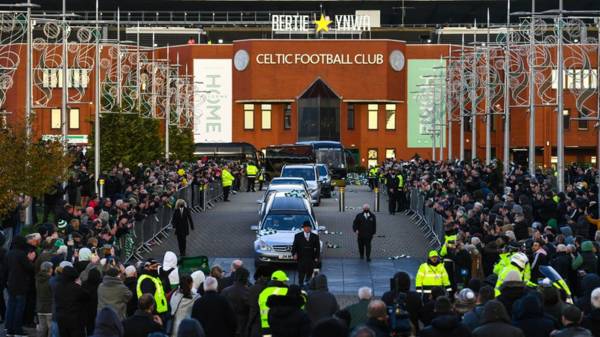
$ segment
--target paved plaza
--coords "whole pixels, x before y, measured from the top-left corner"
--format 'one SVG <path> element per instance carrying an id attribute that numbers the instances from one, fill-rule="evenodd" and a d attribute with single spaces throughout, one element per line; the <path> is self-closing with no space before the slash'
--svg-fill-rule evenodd
<path id="1" fill-rule="evenodd" d="M 377 213 L 377 234 L 373 241 L 372 263 L 358 259 L 358 251 L 355 236 L 352 232 L 352 221 L 365 202 L 373 205 L 374 195 L 366 186 L 349 186 L 346 190 L 346 212 L 338 212 L 338 194 L 329 199 L 322 199 L 321 206 L 315 208 L 318 224 L 327 227 L 327 233 L 321 233 L 321 241 L 337 248 L 324 248 L 322 271 L 328 277 L 330 290 L 337 295 L 352 295 L 361 286 L 372 286 L 376 296 L 381 296 L 389 287 L 389 278 L 396 272 L 402 270 L 414 276 L 419 265 L 423 261 L 427 251 L 427 244 L 422 234 L 406 216 L 398 214 L 392 216 L 388 214 L 385 196 L 381 196 L 381 211 Z M 263 195 L 259 192 L 249 193 L 242 192 L 233 196 L 229 203 L 219 202 L 213 210 L 194 214 L 195 229 L 188 238 L 188 256 L 207 255 L 211 265 L 218 264 L 228 271 L 232 259 L 241 258 L 246 266 L 253 274 L 254 264 L 252 245 L 256 234 L 249 228 L 258 221 L 258 206 L 256 201 Z M 152 255 L 157 258 L 161 258 L 166 250 L 178 251 L 175 237 L 171 236 L 164 244 L 155 248 Z M 295 282 L 294 267 L 285 268 Z M 389 258 L 403 255 L 410 256 L 396 259 Z"/>

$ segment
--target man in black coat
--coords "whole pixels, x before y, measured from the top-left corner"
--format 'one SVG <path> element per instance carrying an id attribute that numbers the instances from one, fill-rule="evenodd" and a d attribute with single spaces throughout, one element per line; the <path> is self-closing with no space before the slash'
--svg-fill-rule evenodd
<path id="1" fill-rule="evenodd" d="M 229 302 L 236 316 L 237 326 L 236 337 L 246 337 L 247 332 L 246 327 L 248 322 L 249 308 L 248 298 L 249 292 L 248 279 L 249 281 L 249 273 L 247 269 L 241 267 L 236 270 L 234 277 L 234 281 L 233 285 L 226 287 L 221 293 Z"/>
<path id="2" fill-rule="evenodd" d="M 175 230 L 181 257 L 186 255 L 186 237 L 190 234 L 190 229 L 194 231 L 193 219 L 192 221 L 191 213 L 184 200 L 180 199 L 176 201 L 176 208 L 174 212 L 172 217 L 171 224 Z"/>
<path id="3" fill-rule="evenodd" d="M 359 253 L 361 260 L 366 253 L 367 262 L 371 261 L 370 257 L 371 253 L 371 241 L 376 232 L 376 218 L 374 214 L 370 212 L 370 208 L 368 204 L 363 204 L 363 212 L 359 213 L 355 218 L 353 224 L 353 231 L 357 234 Z"/>
<path id="4" fill-rule="evenodd" d="M 7 276 L 7 281 L 8 299 L 6 317 L 6 328 L 8 334 L 25 335 L 22 327 L 27 300 L 27 296 L 30 290 L 29 286 L 34 277 L 34 266 L 33 261 L 36 256 L 35 252 L 32 247 L 28 245 L 26 239 L 21 236 L 15 236 L 13 243 L 13 248 L 5 255 L 5 265 Z"/>
<path id="5" fill-rule="evenodd" d="M 396 174 L 395 170 L 391 170 L 391 171 L 386 177 L 386 184 L 388 196 L 388 208 L 390 215 L 394 215 L 396 210 L 396 206 L 399 200 L 399 191 L 400 179 Z"/>
<path id="6" fill-rule="evenodd" d="M 68 266 L 63 269 L 53 294 L 54 311 L 59 330 L 60 336 L 81 337 L 86 336 L 86 308 L 89 307 L 90 294 L 80 284 L 79 276 L 75 268 Z"/>
<path id="7" fill-rule="evenodd" d="M 291 252 L 298 265 L 298 281 L 300 286 L 304 285 L 305 277 L 308 282 L 312 275 L 314 269 L 318 264 L 320 257 L 320 244 L 318 235 L 312 233 L 312 226 L 310 222 L 306 221 L 303 224 L 303 231 L 295 235 Z"/>
<path id="8" fill-rule="evenodd" d="M 236 316 L 227 299 L 223 296 L 217 293 L 218 283 L 216 279 L 212 277 L 207 277 L 203 284 L 204 290 L 204 295 L 195 302 L 192 308 L 191 318 L 198 320 L 206 332 L 206 337 L 234 337 L 236 332 L 237 325 Z"/>

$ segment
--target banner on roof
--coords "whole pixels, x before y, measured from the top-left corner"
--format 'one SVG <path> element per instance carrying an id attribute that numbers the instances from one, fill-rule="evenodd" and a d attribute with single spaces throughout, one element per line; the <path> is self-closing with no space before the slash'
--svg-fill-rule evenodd
<path id="1" fill-rule="evenodd" d="M 194 143 L 232 142 L 232 59 L 195 59 L 193 72 L 194 78 Z"/>
<path id="2" fill-rule="evenodd" d="M 408 95 L 407 106 L 408 115 L 407 130 L 407 148 L 422 148 L 431 147 L 433 142 L 432 134 L 436 133 L 436 146 L 439 146 L 440 136 L 443 141 L 443 145 L 446 146 L 446 137 L 445 128 L 438 125 L 445 123 L 446 119 L 444 86 L 439 83 L 445 83 L 445 61 L 438 59 L 414 59 L 408 60 L 407 79 L 407 91 Z"/>

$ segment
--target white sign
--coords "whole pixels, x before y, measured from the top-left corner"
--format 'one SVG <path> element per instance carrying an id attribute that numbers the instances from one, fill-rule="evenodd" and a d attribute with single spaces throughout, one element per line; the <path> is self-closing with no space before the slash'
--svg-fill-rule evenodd
<path id="1" fill-rule="evenodd" d="M 232 142 L 232 59 L 194 59 L 194 143 L 227 142 Z"/>
<path id="2" fill-rule="evenodd" d="M 367 15 L 335 15 L 331 20 L 329 16 L 321 14 L 319 20 L 311 20 L 309 15 L 272 15 L 272 31 L 283 33 L 306 33 L 314 31 L 319 32 L 323 31 L 326 32 L 333 31 L 341 33 L 371 31 L 371 16 Z"/>
<path id="3" fill-rule="evenodd" d="M 308 65 L 310 64 L 315 65 L 319 64 L 322 65 L 380 65 L 384 63 L 384 55 L 380 53 L 366 54 L 361 53 L 352 55 L 348 54 L 318 53 L 310 54 L 304 53 L 290 54 L 274 53 L 276 54 L 265 53 L 261 54 L 257 54 L 255 60 L 257 64 L 266 65 L 293 65 L 297 64 Z"/>

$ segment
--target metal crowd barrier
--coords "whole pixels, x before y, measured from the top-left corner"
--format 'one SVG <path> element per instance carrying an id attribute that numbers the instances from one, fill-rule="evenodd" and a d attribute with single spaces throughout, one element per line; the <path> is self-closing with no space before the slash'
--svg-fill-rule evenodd
<path id="1" fill-rule="evenodd" d="M 151 252 L 153 247 L 161 244 L 168 238 L 171 227 L 170 223 L 176 200 L 181 199 L 185 200 L 189 207 L 195 210 L 204 211 L 214 208 L 216 202 L 222 199 L 223 195 L 222 185 L 220 179 L 203 185 L 197 185 L 191 184 L 179 190 L 169 202 L 157 210 L 156 213 L 148 215 L 145 219 L 135 222 L 133 229 L 133 243 L 131 251 L 124 247 L 127 245 L 125 237 L 120 239 L 120 256 L 122 261 L 128 261 L 132 259 L 142 260 L 144 254 Z"/>
<path id="2" fill-rule="evenodd" d="M 440 249 L 444 235 L 444 225 L 442 216 L 436 212 L 432 207 L 427 206 L 425 196 L 417 189 L 411 188 L 409 193 L 410 203 L 410 218 L 424 234 L 429 246 L 434 249 Z"/>
<path id="3" fill-rule="evenodd" d="M 201 185 L 196 185 L 194 184 L 190 185 L 190 199 L 189 206 L 199 211 L 203 212 L 208 210 L 214 208 L 216 202 L 223 199 L 223 190 L 221 180 L 216 180 L 209 183 Z"/>

